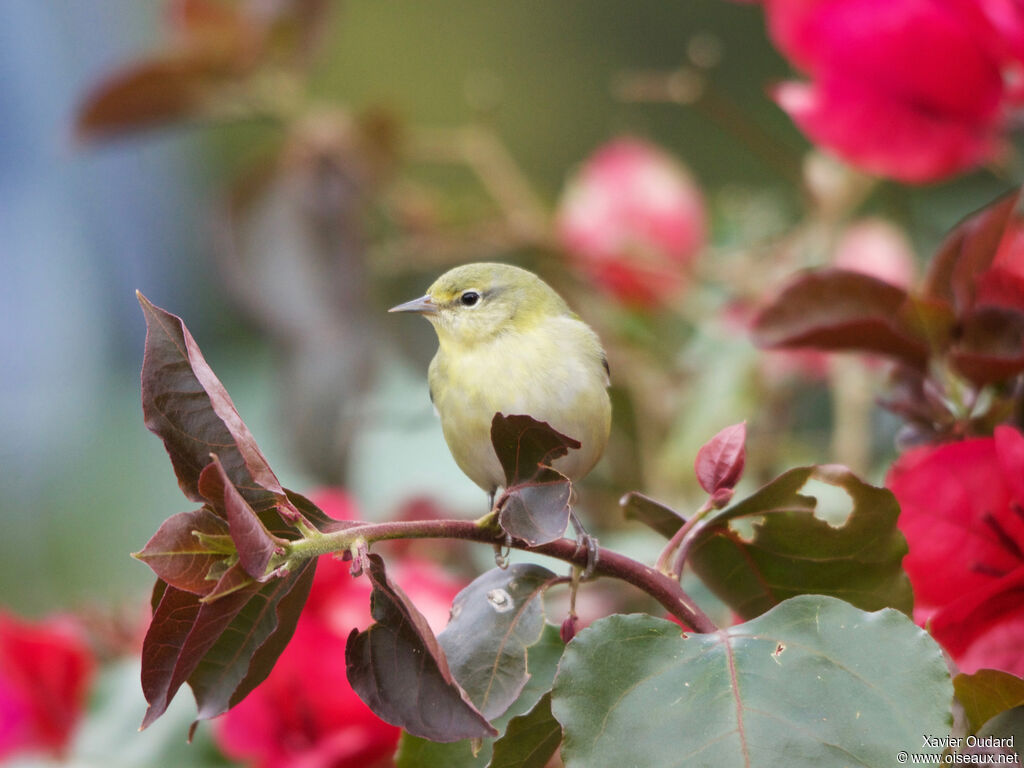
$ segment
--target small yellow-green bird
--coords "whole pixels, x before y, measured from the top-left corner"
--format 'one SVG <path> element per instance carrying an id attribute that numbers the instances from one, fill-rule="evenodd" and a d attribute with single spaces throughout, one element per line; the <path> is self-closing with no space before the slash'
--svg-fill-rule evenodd
<path id="1" fill-rule="evenodd" d="M 574 482 L 587 474 L 600 459 L 609 436 L 611 420 L 608 365 L 599 338 L 549 285 L 528 270 L 500 263 L 475 263 L 454 268 L 437 279 L 422 297 L 395 307 L 388 311 L 420 313 L 430 321 L 438 336 L 439 348 L 429 367 L 430 397 L 441 419 L 444 437 L 456 462 L 465 474 L 492 497 L 506 480 L 491 443 L 490 428 L 495 413 L 527 415 L 580 442 L 581 446 L 554 462 L 554 468 Z"/>

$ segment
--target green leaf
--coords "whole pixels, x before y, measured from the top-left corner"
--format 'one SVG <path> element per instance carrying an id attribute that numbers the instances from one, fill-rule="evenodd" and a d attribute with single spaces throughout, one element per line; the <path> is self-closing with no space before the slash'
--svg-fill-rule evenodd
<path id="1" fill-rule="evenodd" d="M 637 491 L 626 493 L 618 502 L 623 509 L 626 518 L 636 520 L 645 524 L 669 540 L 675 534 L 685 521 L 681 515 L 671 508 Z"/>
<path id="2" fill-rule="evenodd" d="M 996 715 L 978 731 L 980 746 L 987 746 L 1002 747 L 1004 751 L 1016 754 L 1019 758 L 1024 751 L 1024 710 L 1024 706 L 1019 706 Z M 990 759 L 988 764 L 996 764 Z"/>
<path id="3" fill-rule="evenodd" d="M 839 465 L 796 468 L 785 473 L 750 496 L 711 518 L 698 532 L 687 562 L 708 586 L 743 618 L 753 618 L 790 597 L 802 594 L 832 595 L 868 611 L 890 606 L 909 614 L 912 609 L 912 588 L 901 566 L 908 545 L 897 527 L 898 503 L 889 490 L 868 485 Z M 840 488 L 851 498 L 852 511 L 842 526 L 836 527 L 814 515 L 816 499 L 799 493 L 811 478 Z M 753 522 L 753 535 L 745 536 L 728 524 L 746 520 Z"/>
<path id="4" fill-rule="evenodd" d="M 495 742 L 493 756 L 487 768 L 544 768 L 562 741 L 562 731 L 560 723 L 551 714 L 551 692 L 545 694 L 529 713 L 512 719 L 509 724 L 504 735 Z"/>
<path id="5" fill-rule="evenodd" d="M 497 735 L 496 731 L 476 708 L 451 674 L 445 656 L 425 619 L 399 588 L 387 579 L 383 562 L 379 555 L 371 554 L 368 575 L 372 582 L 371 611 L 375 623 L 364 631 L 353 630 L 346 644 L 346 663 L 348 680 L 358 695 L 381 719 L 401 727 L 415 735 L 435 741 L 447 742 Z"/>
<path id="6" fill-rule="evenodd" d="M 519 563 L 505 569 L 495 568 L 477 578 L 457 595 L 453 602 L 450 622 L 438 638 L 453 676 L 485 718 L 492 720 L 504 713 L 518 697 L 529 677 L 527 670 L 527 649 L 538 641 L 545 624 L 542 597 L 543 588 L 556 577 L 554 573 L 539 565 Z"/>
<path id="7" fill-rule="evenodd" d="M 948 734 L 952 688 L 942 652 L 930 636 L 897 611 L 864 612 L 828 596 L 800 596 L 787 601 L 755 620 L 712 634 L 683 635 L 677 624 L 645 615 L 616 615 L 600 620 L 578 634 L 563 656 L 552 693 L 552 712 L 565 729 L 562 756 L 567 768 L 598 768 L 623 765 L 733 768 L 819 768 L 823 766 L 893 766 L 895 750 L 920 746 L 922 733 Z"/>
<path id="8" fill-rule="evenodd" d="M 403 733 L 396 756 L 396 768 L 484 768 L 491 759 L 494 739 L 483 739 L 475 755 L 472 742 L 468 740 L 445 744 L 433 742 Z M 503 716 L 496 719 L 492 724 L 502 733 L 512 719 L 530 711 L 544 694 L 550 690 L 564 647 L 557 626 L 545 624 L 539 640 L 527 650 L 527 667 L 530 677 L 518 698 Z"/>
<path id="9" fill-rule="evenodd" d="M 856 272 L 833 268 L 828 268 L 804 273 L 780 293 L 755 319 L 752 334 L 755 344 L 770 348 L 791 348 L 810 347 L 833 351 L 849 350 L 885 354 L 900 360 L 915 368 L 924 368 L 929 355 L 929 345 L 911 318 L 915 314 L 904 290 L 877 278 Z"/>
<path id="10" fill-rule="evenodd" d="M 963 706 L 971 733 L 976 733 L 987 722 L 998 714 L 1015 707 L 1024 705 L 1024 679 L 1003 671 L 983 669 L 971 674 L 959 674 L 952 679 L 957 699 Z"/>

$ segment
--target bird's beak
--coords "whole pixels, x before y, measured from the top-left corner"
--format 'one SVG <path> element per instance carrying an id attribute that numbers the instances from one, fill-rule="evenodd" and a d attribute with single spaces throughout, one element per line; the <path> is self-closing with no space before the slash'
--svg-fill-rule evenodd
<path id="1" fill-rule="evenodd" d="M 424 296 L 388 309 L 389 312 L 411 312 L 426 315 L 434 315 L 438 313 L 438 308 L 429 295 Z"/>

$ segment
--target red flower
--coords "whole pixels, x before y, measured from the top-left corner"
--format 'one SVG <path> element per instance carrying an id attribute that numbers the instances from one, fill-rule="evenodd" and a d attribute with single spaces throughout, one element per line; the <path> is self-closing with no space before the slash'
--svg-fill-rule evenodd
<path id="1" fill-rule="evenodd" d="M 617 300 L 634 306 L 649 307 L 671 299 L 686 282 L 686 270 L 706 241 L 705 207 L 700 190 L 684 168 L 652 144 L 633 138 L 620 138 L 601 147 L 569 182 L 560 203 L 557 223 L 558 237 L 572 264 L 581 274 Z"/>
<path id="2" fill-rule="evenodd" d="M 891 469 L 887 482 L 901 504 L 900 527 L 908 541 L 909 553 L 903 561 L 915 591 L 915 620 L 929 627 L 934 637 L 951 653 L 963 672 L 973 672 L 982 667 L 1000 669 L 1019 675 L 1024 674 L 1024 654 L 1020 654 L 1019 639 L 1024 631 L 1024 435 L 1009 427 L 998 427 L 994 437 L 919 448 L 905 454 Z"/>
<path id="3" fill-rule="evenodd" d="M 378 719 L 348 685 L 345 662 L 345 643 L 350 630 L 372 624 L 369 608 L 370 586 L 366 578 L 353 578 L 348 571 L 351 564 L 325 556 L 319 561 L 311 593 L 298 623 L 295 634 L 266 680 L 241 702 L 216 722 L 215 737 L 225 754 L 263 768 L 367 768 L 390 765 L 397 742 L 400 729 Z M 388 563 L 389 576 L 400 585 L 438 633 L 446 624 L 452 599 L 462 587 L 430 563 Z M 314 495 L 313 500 L 326 512 L 337 519 L 359 519 L 352 503 L 341 491 L 331 490 Z"/>
<path id="4" fill-rule="evenodd" d="M 907 182 L 930 182 L 976 166 L 994 156 L 1004 127 L 1007 100 L 1012 97 L 1004 75 L 1021 51 L 1022 11 L 1001 0 L 885 0 L 767 0 L 765 7 L 770 36 L 785 55 L 811 78 L 809 83 L 789 82 L 777 87 L 774 97 L 811 139 L 863 170 Z"/>
<path id="5" fill-rule="evenodd" d="M 58 757 L 62 754 L 82 713 L 94 666 L 92 654 L 71 620 L 59 616 L 35 624 L 0 611 L 0 760 L 18 752 L 42 752 Z"/>

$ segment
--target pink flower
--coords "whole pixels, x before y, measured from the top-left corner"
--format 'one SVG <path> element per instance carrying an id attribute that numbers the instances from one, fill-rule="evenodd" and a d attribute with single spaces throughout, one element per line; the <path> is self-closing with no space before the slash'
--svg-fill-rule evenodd
<path id="1" fill-rule="evenodd" d="M 765 9 L 770 36 L 783 53 L 810 77 L 810 82 L 786 82 L 775 90 L 775 99 L 810 138 L 865 171 L 907 182 L 931 182 L 974 167 L 995 155 L 1005 124 L 1007 101 L 1012 95 L 1004 76 L 1021 51 L 1022 11 L 1003 0 L 885 0 L 766 0 Z"/>
<path id="2" fill-rule="evenodd" d="M 75 625 L 69 618 L 57 617 L 34 623 L 0 612 L 0 760 L 17 753 L 36 752 L 58 757 L 63 753 L 82 714 L 88 689 L 95 666 L 92 654 Z"/>
<path id="3" fill-rule="evenodd" d="M 950 652 L 962 671 L 970 673 L 984 667 L 1024 675 L 1024 654 L 1020 654 L 1019 639 L 1024 631 L 1024 434 L 1005 426 L 996 429 L 994 437 L 918 448 L 903 455 L 892 468 L 886 482 L 901 504 L 899 524 L 910 546 L 903 563 L 915 591 L 915 621 L 929 627 L 934 637 Z"/>
<path id="4" fill-rule="evenodd" d="M 650 307 L 672 299 L 686 283 L 686 270 L 706 241 L 706 216 L 702 194 L 687 171 L 664 152 L 650 144 L 635 138 L 619 138 L 601 147 L 587 161 L 575 177 L 570 180 L 559 204 L 556 233 L 573 267 L 588 280 L 620 302 L 639 307 Z"/>
<path id="5" fill-rule="evenodd" d="M 350 564 L 328 557 L 321 557 L 311 592 L 293 637 L 268 678 L 246 698 L 216 722 L 215 736 L 224 754 L 262 768 L 372 768 L 389 766 L 400 730 L 376 717 L 351 689 L 346 676 L 345 643 L 352 628 L 363 629 L 372 623 L 369 608 L 370 586 L 366 577 L 354 578 L 349 573 Z M 400 585 L 437 633 L 446 625 L 452 600 L 462 586 L 430 563 L 406 560 L 387 564 L 389 577 Z M 326 490 L 311 497 L 331 517 L 350 520 L 360 518 L 349 498 L 339 490 Z"/>
<path id="6" fill-rule="evenodd" d="M 878 218 L 866 218 L 853 223 L 844 230 L 837 243 L 833 256 L 833 262 L 835 266 L 869 275 L 899 287 L 909 288 L 914 280 L 914 253 L 908 238 L 904 232 L 886 220 Z"/>

